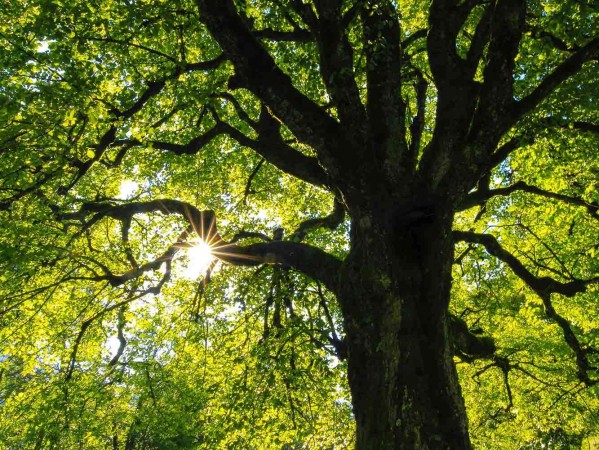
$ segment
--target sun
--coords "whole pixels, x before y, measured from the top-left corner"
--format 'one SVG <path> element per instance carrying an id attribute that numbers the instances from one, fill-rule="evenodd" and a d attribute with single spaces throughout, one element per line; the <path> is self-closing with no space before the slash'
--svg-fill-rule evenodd
<path id="1" fill-rule="evenodd" d="M 186 250 L 186 254 L 188 262 L 183 274 L 186 278 L 195 279 L 202 275 L 207 271 L 214 259 L 214 256 L 211 248 L 209 244 L 202 240 L 197 240 Z"/>

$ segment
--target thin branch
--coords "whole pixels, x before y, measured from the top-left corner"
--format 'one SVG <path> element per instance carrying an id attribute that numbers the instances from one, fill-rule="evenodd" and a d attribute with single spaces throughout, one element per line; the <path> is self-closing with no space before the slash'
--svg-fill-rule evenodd
<path id="1" fill-rule="evenodd" d="M 518 221 L 517 225 L 526 231 L 530 234 L 551 254 L 555 261 L 557 261 L 566 275 L 571 279 L 575 278 L 571 271 L 567 268 L 565 264 L 562 260 L 552 248 L 543 240 L 528 226 Z M 548 268 L 548 270 L 551 270 L 561 275 L 557 270 Z"/>
<path id="2" fill-rule="evenodd" d="M 483 170 L 488 171 L 500 164 L 507 159 L 510 154 L 522 147 L 528 145 L 534 141 L 529 136 L 521 135 L 516 137 L 512 138 L 503 144 L 492 153 L 488 159 L 488 162 L 486 166 Z"/>
<path id="3" fill-rule="evenodd" d="M 120 358 L 124 352 L 127 342 L 123 331 L 126 324 L 125 314 L 126 310 L 126 305 L 124 305 L 119 308 L 118 314 L 117 331 L 117 337 L 119 342 L 119 346 L 116 353 L 107 365 L 112 366 L 117 364 Z"/>
<path id="4" fill-rule="evenodd" d="M 229 242 L 230 243 L 235 243 L 241 240 L 246 239 L 260 239 L 266 242 L 272 241 L 272 239 L 263 233 L 258 232 L 242 231 L 244 230 L 237 232 Z"/>
<path id="5" fill-rule="evenodd" d="M 251 139 L 237 129 L 227 124 L 222 125 L 226 133 L 240 144 L 253 150 L 269 162 L 279 169 L 295 177 L 312 184 L 321 186 L 325 186 L 329 184 L 329 177 L 320 165 L 317 158 L 304 155 L 283 141 L 277 131 L 269 130 L 268 132 L 262 125 L 262 118 L 261 121 L 261 126 L 258 140 Z"/>
<path id="6" fill-rule="evenodd" d="M 416 31 L 404 39 L 401 43 L 401 48 L 405 51 L 406 48 L 410 46 L 419 39 L 427 38 L 427 34 L 428 30 L 426 29 L 421 29 L 417 31 Z"/>
<path id="7" fill-rule="evenodd" d="M 253 180 L 266 160 L 263 158 L 261 158 L 252 171 L 249 176 L 244 190 L 243 203 L 244 205 L 247 204 L 247 199 L 252 192 L 251 188 Z"/>
<path id="8" fill-rule="evenodd" d="M 318 18 L 311 4 L 305 3 L 301 0 L 291 0 L 290 3 L 291 8 L 295 11 L 308 26 L 312 29 L 316 27 L 318 22 Z M 280 4 L 280 0 L 275 1 Z"/>
<path id="9" fill-rule="evenodd" d="M 305 237 L 308 231 L 318 228 L 327 228 L 333 230 L 339 226 L 343 221 L 345 217 L 345 209 L 342 203 L 336 198 L 334 200 L 334 209 L 332 213 L 325 217 L 309 219 L 306 220 L 301 223 L 298 228 L 290 237 L 291 240 L 297 242 L 301 242 Z"/>
<path id="10" fill-rule="evenodd" d="M 331 335 L 328 340 L 335 350 L 335 354 L 340 360 L 344 360 L 348 358 L 347 349 L 347 345 L 346 340 L 338 336 L 335 328 L 335 324 L 329 309 L 327 305 L 327 302 L 321 287 L 320 283 L 317 283 L 317 292 L 319 299 L 319 305 L 323 310 L 331 331 Z"/>
<path id="11" fill-rule="evenodd" d="M 122 221 L 121 228 L 121 237 L 123 244 L 125 248 L 125 253 L 128 260 L 132 268 L 138 268 L 139 266 L 133 254 L 129 241 L 129 232 L 131 224 L 131 219 L 127 219 Z"/>
<path id="12" fill-rule="evenodd" d="M 146 145 L 150 145 L 154 148 L 172 152 L 178 155 L 187 154 L 196 154 L 215 138 L 222 135 L 227 135 L 242 145 L 253 150 L 277 168 L 295 177 L 312 184 L 321 186 L 329 184 L 329 177 L 324 171 L 315 157 L 307 156 L 285 143 L 277 132 L 267 132 L 264 128 L 258 128 L 260 133 L 258 140 L 249 137 L 228 123 L 218 120 L 212 128 L 190 140 L 187 144 L 182 144 L 153 140 L 149 140 Z M 141 146 L 145 144 L 137 139 L 124 139 L 115 141 L 114 145 L 123 146 Z M 260 123 L 255 126 L 260 127 Z"/>
<path id="13" fill-rule="evenodd" d="M 417 81 L 415 85 L 416 99 L 416 105 L 417 109 L 416 114 L 413 118 L 410 127 L 410 141 L 408 151 L 408 155 L 409 167 L 414 168 L 416 164 L 420 147 L 423 131 L 424 131 L 425 121 L 426 93 L 427 95 L 428 84 L 422 73 L 418 70 L 416 73 L 417 77 Z"/>
<path id="14" fill-rule="evenodd" d="M 109 37 L 103 38 L 91 37 L 87 37 L 86 40 L 98 42 L 113 43 L 118 44 L 125 45 L 143 50 L 147 52 L 164 58 L 178 65 L 177 59 L 172 56 L 151 48 L 140 44 L 136 44 L 132 42 L 125 40 L 110 38 Z"/>
<path id="15" fill-rule="evenodd" d="M 236 111 L 239 117 L 248 124 L 256 131 L 259 125 L 259 124 L 248 115 L 234 95 L 228 92 L 221 92 L 212 96 L 216 98 L 221 98 L 226 100 L 232 104 Z"/>
<path id="16" fill-rule="evenodd" d="M 73 344 L 72 348 L 69 363 L 65 375 L 65 381 L 68 382 L 72 377 L 75 367 L 78 350 L 83 337 L 86 331 L 92 323 L 93 321 L 92 319 L 88 319 L 81 324 L 80 330 Z M 96 316 L 93 317 L 96 318 Z"/>
<path id="17" fill-rule="evenodd" d="M 571 324 L 563 317 L 557 313 L 551 301 L 550 294 L 548 293 L 540 296 L 543 302 L 547 316 L 558 324 L 562 330 L 565 340 L 568 345 L 576 355 L 576 361 L 578 368 L 578 377 L 585 385 L 590 386 L 599 382 L 599 378 L 595 380 L 591 380 L 588 374 L 589 370 L 597 370 L 597 368 L 590 365 L 587 355 L 593 349 L 587 348 L 583 348 L 572 329 Z"/>
<path id="18" fill-rule="evenodd" d="M 485 10 L 475 30 L 466 58 L 466 64 L 470 73 L 470 76 L 473 77 L 479 64 L 485 48 L 491 36 L 491 25 L 494 13 L 495 13 L 495 2 L 490 2 L 485 8 Z"/>
<path id="19" fill-rule="evenodd" d="M 136 139 L 122 139 L 114 142 L 114 146 L 141 146 L 146 145 L 156 149 L 168 151 L 178 155 L 189 154 L 196 154 L 210 142 L 218 136 L 227 134 L 229 127 L 223 122 L 216 122 L 218 123 L 208 130 L 192 139 L 186 144 L 181 144 L 155 140 L 150 140 L 144 144 L 143 142 Z"/>
<path id="20" fill-rule="evenodd" d="M 543 39 L 550 42 L 554 48 L 562 51 L 573 52 L 579 50 L 580 46 L 573 44 L 569 44 L 564 41 L 560 38 L 553 34 L 545 30 L 543 30 L 533 26 L 534 27 L 530 27 L 531 34 L 534 38 Z"/>
<path id="21" fill-rule="evenodd" d="M 137 100 L 128 108 L 122 111 L 114 107 L 111 107 L 111 112 L 115 117 L 115 122 L 118 119 L 122 120 L 130 118 L 144 107 L 149 100 L 161 93 L 166 85 L 167 81 L 175 79 L 183 72 L 202 70 L 216 69 L 225 59 L 222 54 L 211 60 L 196 63 L 188 64 L 183 67 L 178 67 L 170 74 L 158 80 L 147 83 L 147 88 L 142 92 Z M 69 185 L 60 187 L 58 192 L 66 193 L 85 175 L 95 162 L 99 161 L 109 147 L 115 144 L 117 129 L 115 123 L 112 123 L 109 128 L 101 137 L 98 144 L 94 146 L 94 155 L 91 159 L 84 161 L 77 159 L 72 160 L 71 165 L 77 168 L 77 173 Z M 131 141 L 119 141 L 130 146 Z M 120 158 L 124 157 L 123 153 Z"/>

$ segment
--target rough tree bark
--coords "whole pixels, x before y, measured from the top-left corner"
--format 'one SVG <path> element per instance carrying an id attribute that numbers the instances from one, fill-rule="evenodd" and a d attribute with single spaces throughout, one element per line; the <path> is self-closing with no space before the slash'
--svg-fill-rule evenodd
<path id="1" fill-rule="evenodd" d="M 452 214 L 435 205 L 413 213 L 413 218 L 398 217 L 381 224 L 382 214 L 362 218 L 352 235 L 352 252 L 343 265 L 339 295 L 344 315 L 348 350 L 349 378 L 357 427 L 357 449 L 467 449 L 469 445 L 466 416 L 448 337 L 448 309 L 453 249 L 450 235 Z"/>

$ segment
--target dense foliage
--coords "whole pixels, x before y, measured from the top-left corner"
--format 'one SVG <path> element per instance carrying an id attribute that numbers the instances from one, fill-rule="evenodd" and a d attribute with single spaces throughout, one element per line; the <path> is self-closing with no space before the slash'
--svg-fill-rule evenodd
<path id="1" fill-rule="evenodd" d="M 254 89 L 245 89 L 241 64 L 220 48 L 200 14 L 213 2 L 124 0 L 7 0 L 0 5 L 0 440 L 1 448 L 246 449 L 353 448 L 354 426 L 349 388 L 342 312 L 323 269 L 286 259 L 278 249 L 319 248 L 341 261 L 351 252 L 352 218 L 315 157 L 321 157 L 307 134 L 302 136 Z M 455 257 L 450 307 L 455 333 L 453 347 L 475 448 L 577 448 L 599 436 L 599 310 L 597 306 L 599 273 L 599 66 L 599 11 L 592 2 L 528 0 L 522 34 L 512 62 L 513 99 L 537 103 L 500 138 L 499 157 L 468 196 L 454 218 Z M 325 20 L 323 1 L 239 0 L 235 7 L 243 22 L 303 96 L 334 121 L 346 121 L 342 100 L 348 72 L 322 65 L 310 20 Z M 403 0 L 388 3 L 401 27 L 401 92 L 407 112 L 404 127 L 418 159 L 434 137 L 439 77 L 431 70 L 429 1 Z M 450 46 L 464 62 L 474 58 L 473 80 L 482 84 L 492 76 L 485 71 L 490 46 L 480 37 L 494 12 L 517 1 L 473 1 Z M 349 73 L 364 103 L 372 75 L 367 66 L 374 63 L 360 12 L 372 2 L 339 1 L 346 40 L 353 50 Z M 188 252 L 198 233 L 216 243 L 230 243 L 209 266 L 194 269 Z"/>

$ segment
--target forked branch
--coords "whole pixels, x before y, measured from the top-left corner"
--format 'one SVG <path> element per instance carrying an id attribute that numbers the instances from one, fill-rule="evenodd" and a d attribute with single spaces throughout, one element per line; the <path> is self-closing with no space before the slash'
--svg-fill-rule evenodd
<path id="1" fill-rule="evenodd" d="M 345 215 L 345 209 L 342 203 L 338 199 L 334 199 L 334 210 L 330 215 L 319 218 L 308 219 L 301 223 L 296 231 L 291 236 L 291 240 L 294 241 L 301 242 L 309 230 L 319 228 L 327 228 L 333 230 L 339 226 L 343 222 Z"/>
<path id="2" fill-rule="evenodd" d="M 232 0 L 196 0 L 202 20 L 221 47 L 226 56 L 232 61 L 235 68 L 235 75 L 230 81 L 230 87 L 246 87 L 271 108 L 276 116 L 282 120 L 298 138 L 320 152 L 328 153 L 328 142 L 338 129 L 337 122 L 319 106 L 295 88 L 290 78 L 278 67 L 273 59 L 261 45 L 238 14 Z"/>
<path id="3" fill-rule="evenodd" d="M 596 37 L 573 53 L 563 62 L 559 65 L 528 95 L 514 104 L 514 122 L 529 112 L 533 109 L 553 92 L 564 82 L 581 70 L 583 64 L 595 58 L 599 57 L 599 37 Z"/>
<path id="4" fill-rule="evenodd" d="M 167 215 L 176 214 L 182 216 L 188 224 L 187 228 L 171 246 L 159 257 L 119 275 L 111 273 L 108 268 L 104 268 L 104 274 L 88 278 L 97 281 L 105 280 L 115 287 L 137 278 L 146 272 L 157 270 L 164 264 L 170 264 L 179 249 L 189 246 L 186 242 L 193 232 L 211 246 L 214 256 L 228 264 L 243 266 L 254 266 L 264 264 L 281 264 L 295 269 L 316 280 L 322 281 L 328 288 L 334 291 L 337 289 L 337 279 L 341 261 L 320 249 L 303 243 L 276 240 L 242 246 L 223 240 L 216 229 L 216 218 L 213 211 L 202 211 L 188 203 L 171 199 L 163 199 L 144 202 L 133 202 L 125 204 L 97 203 L 92 202 L 83 204 L 78 212 L 57 214 L 57 220 L 81 220 L 87 228 L 107 217 L 126 223 L 135 215 L 156 212 Z"/>
<path id="5" fill-rule="evenodd" d="M 546 276 L 538 277 L 532 273 L 513 255 L 502 247 L 499 243 L 496 237 L 489 234 L 481 234 L 472 232 L 458 231 L 453 231 L 454 241 L 463 241 L 483 245 L 489 254 L 499 259 L 508 265 L 516 275 L 520 278 L 540 296 L 547 294 L 556 293 L 569 297 L 574 297 L 577 293 L 586 292 L 587 285 L 599 281 L 598 279 L 582 280 L 573 280 L 564 283 Z"/>
<path id="6" fill-rule="evenodd" d="M 552 192 L 530 185 L 523 181 L 519 181 L 507 187 L 479 191 L 475 191 L 467 196 L 460 207 L 461 211 L 475 206 L 484 204 L 488 200 L 497 196 L 507 196 L 518 191 L 529 193 L 543 197 L 561 201 L 576 206 L 585 207 L 591 216 L 599 220 L 599 204 L 587 201 L 580 197 L 566 195 Z"/>
<path id="7" fill-rule="evenodd" d="M 588 386 L 595 384 L 599 381 L 590 378 L 589 371 L 598 369 L 590 365 L 587 355 L 594 350 L 583 346 L 575 334 L 570 323 L 556 311 L 551 301 L 551 294 L 556 293 L 571 297 L 581 292 L 585 292 L 589 284 L 599 282 L 599 277 L 587 280 L 575 280 L 564 283 L 549 277 L 537 277 L 532 273 L 515 257 L 501 246 L 494 236 L 487 234 L 480 234 L 472 232 L 453 231 L 454 241 L 463 241 L 483 245 L 488 253 L 502 261 L 540 297 L 543 302 L 547 316 L 558 324 L 562 330 L 566 342 L 576 356 L 579 379 Z"/>

